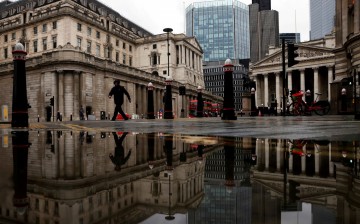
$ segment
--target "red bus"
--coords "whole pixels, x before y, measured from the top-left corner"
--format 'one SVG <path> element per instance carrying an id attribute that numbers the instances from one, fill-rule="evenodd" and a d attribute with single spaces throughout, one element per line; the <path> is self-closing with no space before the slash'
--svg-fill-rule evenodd
<path id="1" fill-rule="evenodd" d="M 222 109 L 223 107 L 221 103 L 213 103 L 212 106 L 212 111 L 211 109 L 212 116 L 216 117 L 221 115 Z"/>
<path id="2" fill-rule="evenodd" d="M 191 100 L 189 106 L 189 118 L 192 118 L 197 116 L 197 100 Z M 203 115 L 205 117 L 211 117 L 212 115 L 212 106 L 211 102 L 205 101 L 204 100 Z"/>

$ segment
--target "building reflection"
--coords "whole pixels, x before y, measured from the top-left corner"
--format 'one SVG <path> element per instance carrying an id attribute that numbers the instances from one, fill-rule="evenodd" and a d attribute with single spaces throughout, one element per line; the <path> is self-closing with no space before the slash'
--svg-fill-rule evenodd
<path id="1" fill-rule="evenodd" d="M 75 132 L 46 130 L 38 132 L 24 132 L 20 135 L 12 135 L 12 142 L 1 146 L 0 155 L 3 161 L 0 165 L 0 219 L 10 222 L 47 223 L 96 223 L 100 222 L 115 223 L 154 223 L 167 217 L 178 221 L 185 217 L 187 223 L 207 223 L 216 222 L 239 223 L 281 223 L 301 217 L 304 222 L 310 212 L 314 220 L 327 220 L 327 224 L 340 220 L 344 223 L 357 223 L 359 215 L 360 188 L 359 173 L 359 142 L 335 142 L 307 140 L 269 139 L 193 136 L 156 133 L 143 134 L 139 133 L 101 132 L 79 131 Z M 121 156 L 120 170 L 114 169 L 114 162 L 109 158 L 109 154 Z"/>

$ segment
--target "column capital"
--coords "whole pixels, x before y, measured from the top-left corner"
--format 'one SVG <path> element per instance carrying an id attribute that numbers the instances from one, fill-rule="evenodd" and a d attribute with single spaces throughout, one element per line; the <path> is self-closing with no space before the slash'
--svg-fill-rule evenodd
<path id="1" fill-rule="evenodd" d="M 64 70 L 57 70 L 55 71 L 59 74 L 63 74 L 64 72 Z"/>
<path id="2" fill-rule="evenodd" d="M 316 71 L 320 68 L 318 67 L 313 67 L 311 68 L 315 71 L 316 69 Z"/>

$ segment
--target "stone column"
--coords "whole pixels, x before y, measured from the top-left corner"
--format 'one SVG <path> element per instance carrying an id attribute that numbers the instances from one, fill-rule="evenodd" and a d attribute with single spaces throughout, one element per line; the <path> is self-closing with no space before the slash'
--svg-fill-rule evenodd
<path id="1" fill-rule="evenodd" d="M 319 84 L 320 86 L 319 81 L 319 79 L 318 68 L 313 68 L 314 76 L 314 88 L 313 92 L 314 98 L 315 100 L 315 94 L 318 93 L 319 93 Z"/>
<path id="2" fill-rule="evenodd" d="M 278 72 L 274 74 L 276 75 L 276 99 L 277 103 L 279 103 L 283 101 L 281 100 L 283 95 L 282 92 L 283 94 L 283 88 L 281 88 L 282 86 L 280 82 L 280 74 L 282 73 Z"/>
<path id="3" fill-rule="evenodd" d="M 266 107 L 268 106 L 269 98 L 269 92 L 268 79 L 268 75 L 270 74 L 264 74 L 264 102 L 263 100 L 264 105 L 262 106 Z"/>
<path id="4" fill-rule="evenodd" d="M 256 76 L 254 76 L 253 80 L 255 83 L 256 87 L 255 94 L 255 104 L 259 102 L 259 97 L 258 99 L 259 95 L 257 90 L 256 92 L 257 89 L 259 89 L 259 83 L 257 78 L 257 74 Z M 258 106 L 256 105 L 255 105 L 256 107 Z"/>
<path id="5" fill-rule="evenodd" d="M 287 78 L 288 84 L 287 83 L 289 91 L 292 90 L 293 86 L 292 88 L 292 71 L 288 71 L 288 80 Z"/>
<path id="6" fill-rule="evenodd" d="M 74 110 L 74 77 L 72 71 L 67 71 L 69 72 L 66 72 L 63 78 L 64 84 L 63 88 L 64 90 L 64 105 L 63 112 L 62 117 L 63 115 L 63 120 L 66 121 L 70 120 L 70 115 L 73 114 Z"/>
<path id="7" fill-rule="evenodd" d="M 58 110 L 61 114 L 64 114 L 64 72 L 63 70 L 59 70 L 57 71 L 58 75 L 58 96 L 57 98 L 55 97 L 54 107 L 55 111 L 55 118 Z"/>
<path id="8" fill-rule="evenodd" d="M 300 90 L 305 91 L 303 92 L 307 91 L 305 89 L 305 69 L 301 69 L 303 70 L 300 70 Z M 306 94 L 304 94 L 303 99 L 305 95 Z"/>
<path id="9" fill-rule="evenodd" d="M 73 88 L 73 104 L 74 108 L 73 111 L 73 120 L 80 120 L 79 115 L 79 110 L 81 105 L 80 100 L 80 73 L 82 73 L 78 71 L 74 71 Z"/>
<path id="10" fill-rule="evenodd" d="M 330 85 L 333 81 L 333 66 L 329 66 L 327 67 L 328 71 L 328 92 L 327 90 L 328 94 L 328 101 L 331 102 L 331 85 Z"/>
<path id="11" fill-rule="evenodd" d="M 146 86 L 142 86 L 142 94 L 141 101 L 140 99 L 143 108 L 142 115 L 143 113 L 144 117 L 146 117 L 147 111 L 147 103 L 148 105 L 147 98 L 147 91 L 148 93 Z"/>

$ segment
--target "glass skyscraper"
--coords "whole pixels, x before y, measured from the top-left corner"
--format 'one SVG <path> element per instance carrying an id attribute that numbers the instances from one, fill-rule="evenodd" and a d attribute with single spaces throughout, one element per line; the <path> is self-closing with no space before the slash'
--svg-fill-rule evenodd
<path id="1" fill-rule="evenodd" d="M 310 0 L 310 39 L 312 40 L 322 38 L 326 35 L 331 33 L 334 28 L 335 24 L 335 0 Z"/>
<path id="2" fill-rule="evenodd" d="M 194 2 L 186 8 L 186 36 L 195 36 L 204 51 L 203 60 L 206 61 L 215 61 L 226 60 L 227 58 L 236 59 L 246 59 L 250 57 L 249 21 L 249 10 L 247 5 L 239 1 L 227 0 L 219 1 Z"/>

